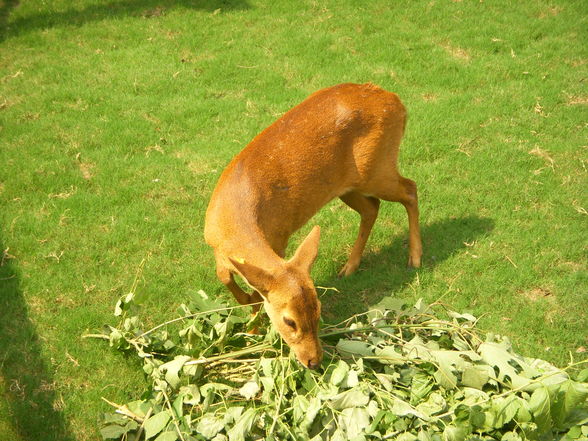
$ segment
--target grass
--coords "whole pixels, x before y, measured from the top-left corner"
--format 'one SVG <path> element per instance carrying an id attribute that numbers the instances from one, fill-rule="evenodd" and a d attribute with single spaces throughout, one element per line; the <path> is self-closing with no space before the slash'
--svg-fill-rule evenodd
<path id="1" fill-rule="evenodd" d="M 55 2 L 0 0 L 0 390 L 0 439 L 24 440 L 96 440 L 98 419 L 108 406 L 99 399 L 103 395 L 121 403 L 141 388 L 143 380 L 135 369 L 103 345 L 79 337 L 109 322 L 115 300 L 129 290 L 144 259 L 138 287 L 155 322 L 174 316 L 174 308 L 192 290 L 203 289 L 211 295 L 228 295 L 214 277 L 212 254 L 202 239 L 204 211 L 221 169 L 254 135 L 314 90 L 341 82 L 373 82 L 400 95 L 409 111 L 408 129 L 401 151 L 400 170 L 419 184 L 425 257 L 422 270 L 406 271 L 406 217 L 401 206 L 384 203 L 359 273 L 341 281 L 334 277 L 348 253 L 358 226 L 357 215 L 336 201 L 321 211 L 301 233 L 317 223 L 324 227 L 319 258 L 312 273 L 317 285 L 337 287 L 323 296 L 326 321 L 340 319 L 395 298 L 438 300 L 482 316 L 481 327 L 510 337 L 520 353 L 563 364 L 586 355 L 576 352 L 587 343 L 587 125 L 588 10 L 584 1 L 482 2 L 335 1 L 303 2 L 144 0 Z"/>

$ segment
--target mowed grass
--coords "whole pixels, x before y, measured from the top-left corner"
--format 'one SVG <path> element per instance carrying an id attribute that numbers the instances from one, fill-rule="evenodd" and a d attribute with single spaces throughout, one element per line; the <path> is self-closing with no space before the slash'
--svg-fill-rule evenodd
<path id="1" fill-rule="evenodd" d="M 203 289 L 211 295 L 228 296 L 215 277 L 212 254 L 202 239 L 203 221 L 208 199 L 224 166 L 259 131 L 315 90 L 342 82 L 373 82 L 400 95 L 410 114 L 400 159 L 401 172 L 419 184 L 424 255 L 423 269 L 407 271 L 407 220 L 402 206 L 384 202 L 359 272 L 343 281 L 334 276 L 345 261 L 357 231 L 358 216 L 337 200 L 327 206 L 292 241 L 293 247 L 314 223 L 323 226 L 320 253 L 312 274 L 318 286 L 335 287 L 322 295 L 324 319 L 331 322 L 396 299 L 442 301 L 455 310 L 474 312 L 486 331 L 508 335 L 519 352 L 562 365 L 585 358 L 588 302 L 587 264 L 588 10 L 585 1 L 347 1 L 270 1 L 90 0 L 52 2 L 0 0 L 0 432 L 0 440 L 95 440 L 100 414 L 109 408 L 99 397 L 125 403 L 143 388 L 141 369 L 109 350 L 106 344 L 80 337 L 114 321 L 112 310 L 117 298 L 130 290 L 137 277 L 137 292 L 145 297 L 145 312 L 154 323 L 176 317 L 175 307 L 193 290 Z"/>

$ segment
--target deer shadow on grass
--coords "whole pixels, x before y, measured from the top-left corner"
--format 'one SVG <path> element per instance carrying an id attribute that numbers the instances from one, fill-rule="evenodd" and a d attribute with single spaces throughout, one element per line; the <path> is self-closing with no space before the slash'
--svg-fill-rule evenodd
<path id="1" fill-rule="evenodd" d="M 76 7 L 76 2 L 72 2 L 70 8 L 60 11 L 45 11 L 10 20 L 10 14 L 14 8 L 18 6 L 19 0 L 0 0 L 0 41 L 10 37 L 39 29 L 44 29 L 63 26 L 76 27 L 110 18 L 117 17 L 131 16 L 147 18 L 156 18 L 162 16 L 167 12 L 176 8 L 192 9 L 212 12 L 220 9 L 221 11 L 250 9 L 250 4 L 245 0 L 114 0 L 95 3 L 82 8 Z"/>
<path id="2" fill-rule="evenodd" d="M 28 307 L 20 286 L 20 274 L 9 251 L 0 240 L 0 393 L 4 393 L 2 398 L 8 405 L 9 418 L 12 422 L 12 428 L 18 439 L 27 440 L 66 441 L 74 440 L 63 414 L 58 408 L 59 403 L 55 391 L 53 376 L 48 363 L 41 354 L 41 343 L 39 335 L 29 317 Z"/>
<path id="3" fill-rule="evenodd" d="M 407 239 L 404 235 L 393 238 L 392 243 L 377 253 L 365 253 L 357 272 L 346 278 L 339 279 L 335 276 L 322 280 L 316 280 L 316 286 L 336 287 L 341 293 L 326 292 L 321 298 L 323 306 L 323 316 L 327 322 L 338 321 L 358 313 L 364 312 L 375 305 L 385 306 L 386 298 L 394 298 L 394 293 L 414 280 L 418 272 L 427 271 L 466 247 L 465 242 L 471 241 L 492 231 L 495 223 L 490 219 L 476 216 L 467 216 L 459 218 L 444 220 L 421 226 L 421 233 L 423 244 L 423 264 L 421 269 L 416 270 L 405 267 L 408 257 Z"/>

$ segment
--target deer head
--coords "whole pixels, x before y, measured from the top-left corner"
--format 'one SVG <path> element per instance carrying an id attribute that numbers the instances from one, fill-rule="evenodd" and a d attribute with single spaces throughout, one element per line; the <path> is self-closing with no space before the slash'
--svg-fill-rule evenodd
<path id="1" fill-rule="evenodd" d="M 297 358 L 304 366 L 313 369 L 319 366 L 322 359 L 322 349 L 318 337 L 318 327 L 321 310 L 321 304 L 319 300 L 312 280 L 310 276 L 310 270 L 317 256 L 320 233 L 320 228 L 315 226 L 298 248 L 290 260 L 281 260 L 280 264 L 274 269 L 270 270 L 258 267 L 246 262 L 229 259 L 233 265 L 249 285 L 257 291 L 263 298 L 266 311 L 271 321 L 285 341 L 294 352 Z"/>

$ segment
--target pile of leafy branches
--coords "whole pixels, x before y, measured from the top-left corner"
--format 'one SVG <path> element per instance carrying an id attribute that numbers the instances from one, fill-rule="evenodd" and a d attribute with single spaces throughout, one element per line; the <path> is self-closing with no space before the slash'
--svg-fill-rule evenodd
<path id="1" fill-rule="evenodd" d="M 475 328 L 476 318 L 468 314 L 460 314 L 418 302 L 413 306 L 399 305 L 394 310 L 374 311 L 354 316 L 338 325 L 323 327 L 321 335 L 326 356 L 320 369 L 311 371 L 299 365 L 272 329 L 262 336 L 247 333 L 261 317 L 250 318 L 248 309 L 215 302 L 199 291 L 188 304 L 181 304 L 178 318 L 147 330 L 138 315 L 139 307 L 133 294 L 126 295 L 116 304 L 115 315 L 120 318 L 120 324 L 94 336 L 109 340 L 111 346 L 141 359 L 149 386 L 141 398 L 122 405 L 105 400 L 114 407 L 114 412 L 105 416 L 100 433 L 106 439 L 172 441 L 212 440 L 216 441 L 275 440 L 297 440 L 330 441 L 390 439 L 405 441 L 515 440 L 588 440 L 588 369 L 581 370 L 574 381 L 567 372 L 541 360 L 526 358 L 514 353 L 507 338 L 494 335 L 481 339 Z M 437 312 L 447 315 L 446 319 L 439 318 Z"/>

